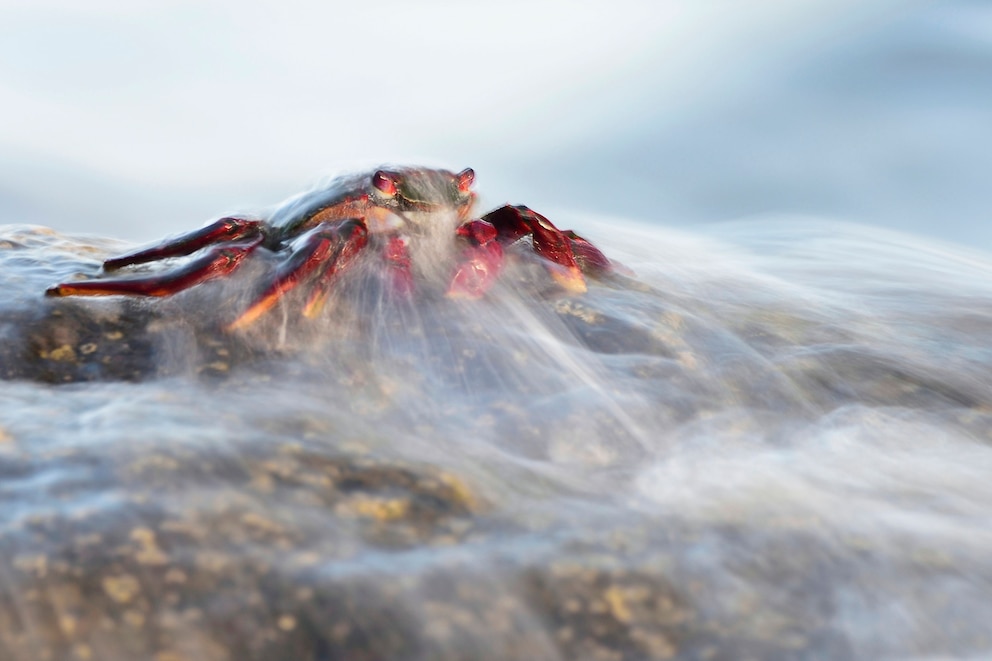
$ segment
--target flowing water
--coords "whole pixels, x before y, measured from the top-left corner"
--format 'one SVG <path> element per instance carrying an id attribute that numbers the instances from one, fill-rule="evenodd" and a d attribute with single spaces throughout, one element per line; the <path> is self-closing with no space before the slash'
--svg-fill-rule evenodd
<path id="1" fill-rule="evenodd" d="M 7 659 L 628 659 L 985 658 L 992 644 L 992 256 L 916 237 L 821 219 L 789 217 L 717 226 L 696 234 L 599 218 L 564 219 L 623 266 L 578 297 L 560 294 L 523 247 L 503 281 L 482 301 L 451 301 L 429 293 L 412 301 L 396 300 L 364 284 L 345 285 L 322 319 L 305 323 L 288 303 L 244 336 L 232 338 L 215 327 L 244 302 L 252 272 L 160 301 L 45 299 L 44 287 L 96 267 L 122 245 L 98 239 L 73 239 L 26 227 L 4 228 L 0 275 L 4 285 L 0 430 L 0 658 Z"/>

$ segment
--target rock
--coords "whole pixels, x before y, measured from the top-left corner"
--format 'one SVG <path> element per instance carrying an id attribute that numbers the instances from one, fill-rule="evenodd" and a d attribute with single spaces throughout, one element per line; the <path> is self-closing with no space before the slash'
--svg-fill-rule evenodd
<path id="1" fill-rule="evenodd" d="M 543 268 L 523 258 L 484 301 L 453 302 L 434 296 L 392 303 L 360 279 L 344 286 L 320 320 L 301 321 L 289 302 L 243 334 L 219 330 L 253 291 L 254 275 L 206 285 L 166 300 L 44 298 L 45 286 L 97 270 L 110 242 L 69 239 L 35 228 L 8 228 L 0 237 L 6 296 L 0 311 L 0 413 L 0 659 L 14 661 L 78 659 L 175 661 L 333 659 L 830 659 L 984 655 L 989 649 L 991 548 L 983 527 L 992 441 L 988 286 L 962 293 L 915 280 L 913 297 L 884 298 L 892 283 L 880 275 L 866 295 L 832 294 L 847 305 L 823 311 L 819 277 L 776 278 L 701 267 L 707 255 L 689 252 L 669 273 L 599 279 L 583 297 L 549 292 Z M 905 282 L 911 269 L 885 269 Z"/>

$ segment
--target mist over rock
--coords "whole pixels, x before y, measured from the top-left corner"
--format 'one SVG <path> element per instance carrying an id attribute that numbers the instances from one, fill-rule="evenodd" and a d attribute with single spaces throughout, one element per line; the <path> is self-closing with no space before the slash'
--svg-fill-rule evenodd
<path id="1" fill-rule="evenodd" d="M 0 657 L 17 661 L 42 658 L 157 659 L 690 659 L 978 656 L 989 652 L 992 486 L 992 259 L 983 254 L 891 232 L 795 217 L 723 226 L 695 234 L 592 217 L 573 223 L 623 267 L 576 297 L 554 289 L 530 251 L 521 251 L 497 287 L 480 301 L 452 301 L 435 295 L 395 302 L 360 277 L 343 285 L 321 319 L 303 320 L 290 301 L 243 334 L 222 332 L 268 265 L 161 300 L 44 298 L 47 285 L 93 274 L 120 243 L 21 226 L 0 232 L 1 309 L 0 449 Z"/>

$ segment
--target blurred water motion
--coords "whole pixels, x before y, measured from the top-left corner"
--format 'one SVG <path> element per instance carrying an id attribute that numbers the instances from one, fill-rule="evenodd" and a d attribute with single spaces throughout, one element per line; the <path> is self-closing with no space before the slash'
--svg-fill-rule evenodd
<path id="1" fill-rule="evenodd" d="M 238 307 L 245 280 L 209 285 L 149 306 L 122 300 L 43 300 L 44 285 L 90 269 L 119 245 L 84 243 L 28 228 L 5 230 L 1 273 L 10 296 L 3 311 L 5 383 L 0 454 L 3 488 L 0 648 L 9 659 L 34 659 L 39 649 L 63 658 L 81 645 L 104 659 L 151 658 L 415 658 L 702 658 L 924 658 L 988 654 L 992 580 L 989 473 L 992 468 L 992 261 L 981 254 L 877 229 L 796 217 L 714 227 L 706 235 L 589 217 L 567 219 L 635 274 L 609 277 L 578 298 L 548 292 L 544 270 L 519 261 L 489 298 L 467 304 L 427 298 L 410 305 L 354 290 L 317 323 L 298 323 L 289 307 L 239 342 L 216 333 L 216 321 Z M 55 387 L 33 381 L 95 379 L 111 382 Z"/>

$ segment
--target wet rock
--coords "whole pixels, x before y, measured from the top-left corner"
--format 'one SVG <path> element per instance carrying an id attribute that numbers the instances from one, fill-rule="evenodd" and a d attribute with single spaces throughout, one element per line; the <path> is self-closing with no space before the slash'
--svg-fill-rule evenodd
<path id="1" fill-rule="evenodd" d="M 700 544 L 753 543 L 736 527 L 702 531 L 674 518 L 649 528 L 633 521 L 609 523 L 599 533 L 525 524 L 483 500 L 461 477 L 427 466 L 359 456 L 330 455 L 318 446 L 292 445 L 239 456 L 169 451 L 120 457 L 113 462 L 80 455 L 59 458 L 59 465 L 80 477 L 61 486 L 56 501 L 0 532 L 0 567 L 5 578 L 0 596 L 0 649 L 6 659 L 312 659 L 453 658 L 619 659 L 716 658 L 797 658 L 807 650 L 849 652 L 829 628 L 834 606 L 829 580 L 863 552 L 827 555 L 800 530 L 770 536 L 738 569 L 755 581 L 793 584 L 797 597 L 786 611 L 771 603 L 736 603 L 718 576 L 706 574 L 696 558 Z M 33 471 L 4 462 L 8 492 Z M 95 497 L 113 504 L 88 505 Z"/>
<path id="2" fill-rule="evenodd" d="M 50 283 L 94 273 L 113 244 L 64 238 L 36 228 L 12 228 L 0 237 L 0 273 L 9 294 L 0 308 L 0 372 L 5 405 L 0 422 L 0 656 L 11 661 L 79 659 L 181 661 L 386 659 L 689 660 L 889 658 L 984 655 L 989 649 L 990 542 L 984 533 L 992 420 L 985 318 L 977 294 L 940 309 L 852 305 L 831 318 L 781 284 L 700 273 L 700 281 L 603 277 L 581 298 L 548 289 L 545 269 L 531 260 L 509 265 L 505 281 L 484 300 L 463 304 L 432 296 L 386 305 L 382 293 L 359 283 L 331 298 L 324 318 L 299 324 L 290 302 L 242 335 L 218 330 L 252 292 L 251 279 L 212 284 L 165 300 L 43 298 Z"/>

